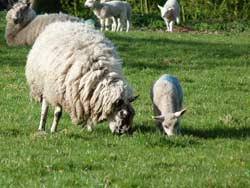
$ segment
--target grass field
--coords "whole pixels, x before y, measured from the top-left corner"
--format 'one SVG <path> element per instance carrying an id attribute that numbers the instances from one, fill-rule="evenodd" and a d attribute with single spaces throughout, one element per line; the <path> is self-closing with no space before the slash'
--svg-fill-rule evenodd
<path id="1" fill-rule="evenodd" d="M 140 94 L 140 98 L 134 103 L 136 113 L 132 135 L 112 136 L 106 123 L 98 125 L 93 133 L 88 133 L 86 129 L 82 129 L 72 124 L 68 115 L 64 113 L 60 123 L 58 133 L 51 135 L 49 131 L 53 113 L 50 111 L 47 127 L 47 134 L 39 136 L 36 134 L 40 113 L 40 105 L 30 100 L 24 72 L 26 57 L 30 47 L 7 47 L 4 38 L 4 31 L 5 25 L 4 14 L 1 14 L 0 21 L 0 182 L 0 188 L 11 187 L 25 188 L 56 187 L 90 187 L 95 188 L 108 187 L 131 188 L 136 187 L 167 188 L 178 187 L 197 188 L 210 187 L 227 188 L 232 187 L 243 188 L 250 187 L 250 42 L 250 33 L 216 35 L 210 34 L 135 32 L 123 33 L 106 33 L 107 37 L 115 44 L 123 61 L 123 72 L 133 88 L 135 94 Z M 175 75 L 180 80 L 185 94 L 184 99 L 184 105 L 188 110 L 182 119 L 182 136 L 166 138 L 156 129 L 152 118 L 152 109 L 149 94 L 149 89 L 152 82 L 164 73 Z"/>

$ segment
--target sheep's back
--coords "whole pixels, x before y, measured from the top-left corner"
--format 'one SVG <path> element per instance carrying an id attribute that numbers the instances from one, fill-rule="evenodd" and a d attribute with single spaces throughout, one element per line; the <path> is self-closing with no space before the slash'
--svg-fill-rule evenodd
<path id="1" fill-rule="evenodd" d="M 75 114 L 71 116 L 82 116 L 81 112 L 83 107 L 78 107 L 83 104 L 79 103 L 80 98 L 79 94 L 82 88 L 83 87 L 87 87 L 83 80 L 88 79 L 87 75 L 93 76 L 93 79 L 97 77 L 97 81 L 102 76 L 107 72 L 115 72 L 122 77 L 120 60 L 110 41 L 105 38 L 101 32 L 88 27 L 81 23 L 64 22 L 64 23 L 59 22 L 51 24 L 40 34 L 29 53 L 26 68 L 26 76 L 31 89 L 32 96 L 36 99 L 42 96 L 52 105 L 62 105 L 66 111 Z M 89 88 L 85 97 L 88 95 L 91 90 Z M 96 80 L 92 80 L 93 84 Z M 94 87 L 90 83 L 90 87 Z"/>

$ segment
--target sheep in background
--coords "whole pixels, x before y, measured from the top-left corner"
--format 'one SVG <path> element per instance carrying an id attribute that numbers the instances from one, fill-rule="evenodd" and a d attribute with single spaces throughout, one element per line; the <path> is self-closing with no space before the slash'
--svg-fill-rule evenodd
<path id="1" fill-rule="evenodd" d="M 153 104 L 154 112 L 155 116 L 153 116 L 153 120 L 154 119 L 158 122 L 158 126 L 163 129 L 164 132 L 169 136 L 173 135 L 177 135 L 180 131 L 180 125 L 179 118 L 184 114 L 186 110 L 182 109 L 183 97 L 183 92 L 178 80 L 174 77 L 169 75 L 162 75 L 153 85 L 151 88 L 150 94 Z"/>
<path id="2" fill-rule="evenodd" d="M 161 16 L 165 22 L 167 27 L 167 31 L 172 32 L 173 30 L 173 26 L 175 21 L 176 21 L 178 25 L 180 21 L 179 18 L 179 16 L 180 8 L 177 0 L 167 0 L 167 1 L 164 6 L 165 7 L 161 7 L 159 4 L 158 7 L 161 12 Z"/>
<path id="3" fill-rule="evenodd" d="M 7 12 L 6 19 L 7 23 L 5 32 L 5 36 L 7 43 L 10 46 L 25 45 L 32 45 L 38 36 L 44 29 L 45 27 L 51 23 L 59 21 L 83 21 L 78 18 L 61 13 L 57 14 L 50 14 L 36 15 L 35 11 L 30 7 L 30 3 L 25 1 L 21 1 L 16 3 L 15 3 L 11 9 Z"/>
<path id="4" fill-rule="evenodd" d="M 135 98 L 132 94 L 132 90 L 123 76 L 121 66 L 121 60 L 118 55 L 114 46 L 101 32 L 94 29 L 81 23 L 73 22 L 58 22 L 49 25 L 38 37 L 29 53 L 26 66 L 26 77 L 31 90 L 31 94 L 36 101 L 42 102 L 42 109 L 39 130 L 44 130 L 47 112 L 49 104 L 55 107 L 54 120 L 51 129 L 52 133 L 56 131 L 63 107 L 69 113 L 73 123 L 87 123 L 88 130 L 92 130 L 92 128 L 95 124 L 104 120 L 108 120 L 111 131 L 115 134 L 121 134 L 127 131 L 131 128 L 134 114 L 134 110 L 131 103 Z"/>
<path id="5" fill-rule="evenodd" d="M 130 4 L 126 2 L 118 1 L 102 2 L 104 3 L 99 2 L 95 0 L 86 0 L 85 4 L 85 7 L 92 8 L 94 12 L 94 13 L 100 20 L 101 27 L 101 31 L 106 30 L 108 30 L 108 19 L 111 18 L 113 22 L 112 27 L 112 31 L 123 31 L 123 28 L 126 24 L 126 32 L 128 32 L 130 27 L 130 22 L 132 14 L 132 10 Z"/>

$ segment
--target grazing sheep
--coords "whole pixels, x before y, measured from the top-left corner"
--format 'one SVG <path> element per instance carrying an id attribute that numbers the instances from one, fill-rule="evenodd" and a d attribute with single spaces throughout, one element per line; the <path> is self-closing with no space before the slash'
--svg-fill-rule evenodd
<path id="1" fill-rule="evenodd" d="M 162 75 L 153 85 L 151 88 L 151 92 L 150 93 L 153 104 L 154 112 L 155 116 L 152 117 L 158 122 L 158 126 L 161 127 L 168 136 L 175 135 L 179 133 L 180 131 L 180 125 L 179 118 L 183 115 L 186 110 L 184 108 L 182 111 L 183 95 L 182 89 L 181 87 L 178 80 L 174 77 L 169 75 Z"/>
<path id="2" fill-rule="evenodd" d="M 105 30 L 108 30 L 108 19 L 111 18 L 113 22 L 112 27 L 112 31 L 123 31 L 123 28 L 126 24 L 126 32 L 128 32 L 130 27 L 130 19 L 131 21 L 132 10 L 130 4 L 126 2 L 118 1 L 103 2 L 99 2 L 95 0 L 86 0 L 85 4 L 85 7 L 91 8 L 94 10 L 94 14 L 100 19 L 101 29 L 102 32 L 105 28 Z"/>
<path id="3" fill-rule="evenodd" d="M 42 102 L 42 109 L 39 130 L 44 130 L 47 112 L 49 104 L 55 107 L 54 120 L 51 129 L 52 133 L 56 131 L 57 125 L 63 108 L 69 113 L 73 123 L 86 123 L 89 130 L 97 123 L 107 119 L 112 133 L 121 134 L 129 130 L 131 127 L 134 114 L 134 110 L 130 103 L 136 98 L 132 96 L 132 91 L 122 74 L 121 61 L 113 45 L 109 40 L 105 38 L 101 32 L 94 29 L 81 23 L 73 22 L 57 22 L 49 25 L 39 36 L 35 42 L 28 56 L 26 67 L 26 77 L 31 90 L 31 94 L 36 101 Z"/>
<path id="4" fill-rule="evenodd" d="M 51 23 L 58 21 L 69 21 L 67 20 L 76 21 L 80 21 L 80 19 L 76 17 L 70 16 L 66 14 L 58 13 L 60 14 L 47 14 L 39 15 L 37 16 L 34 10 L 30 7 L 30 3 L 25 1 L 25 2 L 20 1 L 20 2 L 15 3 L 11 9 L 8 12 L 6 16 L 7 26 L 6 24 L 5 36 L 7 43 L 10 46 L 27 45 L 32 45 L 38 36 L 44 29 L 45 27 Z"/>
<path id="5" fill-rule="evenodd" d="M 178 25 L 180 21 L 179 18 L 179 5 L 177 0 L 167 0 L 167 1 L 164 6 L 165 7 L 161 7 L 159 4 L 158 7 L 161 12 L 161 16 L 165 22 L 167 27 L 167 31 L 172 32 L 173 30 L 173 26 L 175 21 L 176 21 Z"/>

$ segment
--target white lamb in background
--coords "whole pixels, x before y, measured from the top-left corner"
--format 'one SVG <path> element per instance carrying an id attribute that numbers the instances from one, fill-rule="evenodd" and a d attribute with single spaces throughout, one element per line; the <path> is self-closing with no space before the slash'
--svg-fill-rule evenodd
<path id="1" fill-rule="evenodd" d="M 167 0 L 167 1 L 163 7 L 159 5 L 158 6 L 159 10 L 160 8 L 161 16 L 165 22 L 166 23 L 167 31 L 172 32 L 173 30 L 174 21 L 175 23 L 176 21 L 178 25 L 180 21 L 179 16 L 180 12 L 180 8 L 177 0 Z"/>
<path id="2" fill-rule="evenodd" d="M 39 130 L 44 130 L 47 113 L 49 104 L 55 107 L 54 120 L 51 129 L 52 133 L 56 131 L 62 108 L 69 113 L 73 123 L 86 123 L 89 130 L 97 123 L 108 119 L 110 130 L 115 134 L 121 134 L 128 131 L 131 127 L 134 114 L 134 110 L 131 103 L 135 98 L 132 94 L 132 90 L 123 76 L 121 66 L 121 60 L 118 55 L 114 46 L 101 32 L 94 29 L 81 23 L 73 22 L 57 22 L 49 25 L 38 37 L 29 53 L 26 66 L 26 76 L 33 98 L 37 101 L 42 102 L 42 109 Z"/>
<path id="3" fill-rule="evenodd" d="M 106 30 L 108 30 L 108 22 L 109 18 L 112 18 L 113 23 L 112 24 L 112 31 L 123 31 L 123 26 L 124 28 L 126 24 L 126 32 L 128 32 L 130 27 L 130 22 L 132 14 L 132 10 L 130 4 L 126 2 L 120 1 L 116 1 L 104 2 L 102 3 L 95 0 L 86 0 L 85 4 L 85 7 L 92 8 L 94 12 L 94 13 L 98 18 L 100 21 L 101 27 L 101 31 Z"/>
<path id="4" fill-rule="evenodd" d="M 158 122 L 158 126 L 163 129 L 164 132 L 169 136 L 173 135 L 177 135 L 180 131 L 180 125 L 179 118 L 183 115 L 186 110 L 182 109 L 183 97 L 183 93 L 181 85 L 180 85 L 178 80 L 174 77 L 169 75 L 162 75 L 153 85 L 151 88 L 150 94 L 153 104 L 154 112 L 155 116 L 152 117 Z"/>
<path id="5" fill-rule="evenodd" d="M 27 45 L 32 45 L 38 36 L 44 29 L 45 27 L 51 23 L 59 21 L 83 21 L 78 18 L 61 13 L 57 14 L 50 14 L 36 15 L 35 11 L 30 7 L 30 3 L 25 1 L 25 2 L 20 1 L 16 3 L 15 3 L 11 9 L 7 12 L 6 19 L 7 23 L 5 32 L 5 36 L 7 43 L 10 46 Z"/>

